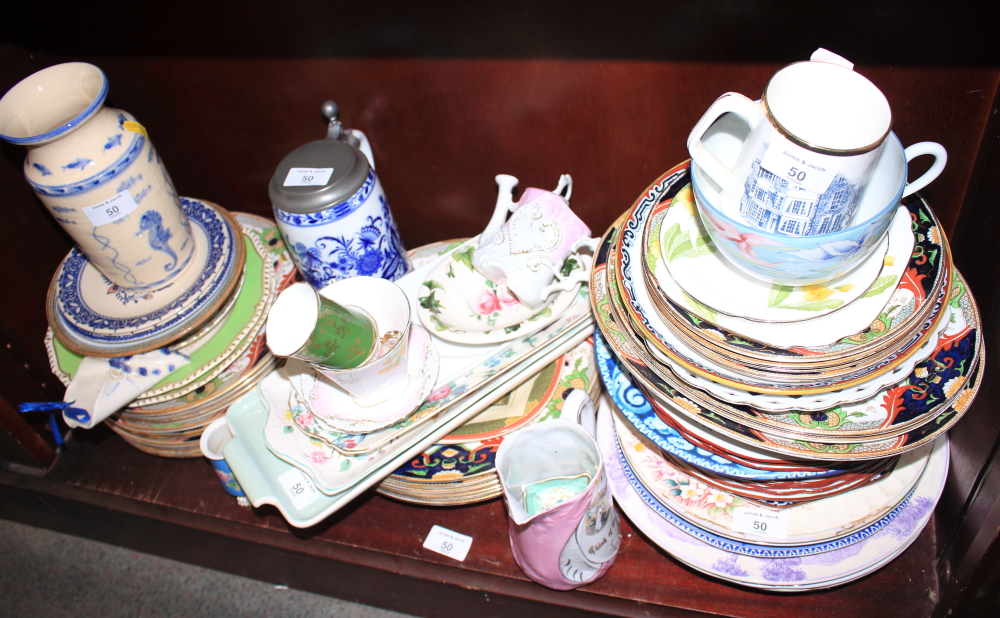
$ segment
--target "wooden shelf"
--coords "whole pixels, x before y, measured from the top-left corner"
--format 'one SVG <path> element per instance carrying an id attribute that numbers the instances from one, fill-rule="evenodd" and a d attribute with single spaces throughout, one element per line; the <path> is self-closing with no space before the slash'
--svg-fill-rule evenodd
<path id="1" fill-rule="evenodd" d="M 768 593 L 730 585 L 692 571 L 649 542 L 623 518 L 623 546 L 616 563 L 602 579 L 574 592 L 556 592 L 530 582 L 513 561 L 509 546 L 505 509 L 501 499 L 467 507 L 425 508 L 398 502 L 370 492 L 314 528 L 301 530 L 290 527 L 274 508 L 242 508 L 223 491 L 206 460 L 168 460 L 138 452 L 103 427 L 73 439 L 53 470 L 44 477 L 0 471 L 0 517 L 64 532 L 278 584 L 422 616 L 449 616 L 468 611 L 498 615 L 578 616 L 582 612 L 620 616 L 676 616 L 715 615 L 747 617 L 857 615 L 927 616 L 934 607 L 929 591 L 935 590 L 933 521 L 907 551 L 883 569 L 856 582 L 830 590 L 796 594 Z M 422 548 L 422 541 L 435 523 L 475 538 L 468 559 L 460 563 Z"/>
<path id="2" fill-rule="evenodd" d="M 704 110 L 722 92 L 760 93 L 773 71 L 823 45 L 859 63 L 857 69 L 884 90 L 894 110 L 893 128 L 905 145 L 930 139 L 947 147 L 949 166 L 923 193 L 943 223 L 957 263 L 986 317 L 1000 308 L 1000 271 L 994 264 L 1000 183 L 1000 49 L 992 41 L 1000 5 L 872 8 L 864 2 L 802 5 L 775 20 L 773 9 L 755 2 L 740 10 L 726 0 L 691 3 L 638 2 L 628 6 L 508 2 L 499 7 L 452 3 L 330 6 L 311 0 L 293 0 L 291 7 L 252 2 L 130 6 L 129 23 L 144 25 L 97 37 L 120 6 L 99 2 L 85 11 L 54 13 L 44 4 L 20 3 L 0 26 L 0 93 L 39 68 L 70 60 L 94 62 L 112 83 L 108 104 L 132 112 L 146 125 L 180 192 L 237 210 L 270 215 L 267 185 L 278 161 L 294 148 L 326 134 L 318 112 L 323 99 L 337 99 L 346 125 L 365 132 L 374 145 L 379 174 L 407 247 L 481 232 L 492 210 L 495 173 L 519 176 L 523 186 L 549 186 L 563 172 L 577 180 L 574 209 L 597 234 L 614 221 L 658 174 L 686 158 L 685 138 Z M 109 432 L 81 432 L 46 477 L 0 471 L 0 516 L 309 590 L 418 614 L 445 616 L 469 609 L 493 615 L 599 612 L 622 615 L 879 615 L 928 615 L 937 615 L 995 615 L 1000 596 L 1000 447 L 1000 366 L 989 362 L 983 387 L 965 418 L 951 430 L 951 469 L 934 521 L 910 549 L 878 573 L 832 591 L 786 596 L 728 586 L 688 570 L 631 531 L 618 563 L 603 580 L 572 594 L 550 591 L 528 582 L 511 560 L 500 502 L 455 509 L 422 509 L 369 494 L 313 531 L 291 530 L 276 511 L 242 509 L 221 491 L 206 461 L 168 461 L 137 452 Z M 49 279 L 72 244 L 23 181 L 23 149 L 1 143 L 0 184 L 11 230 L 2 246 L 0 284 L 17 301 L 0 305 L 0 465 L 50 467 L 55 453 L 42 416 L 25 419 L 13 410 L 18 402 L 61 399 L 63 389 L 46 367 L 44 302 Z M 471 555 L 461 564 L 425 551 L 420 543 L 433 523 L 475 536 Z M 987 358 L 1000 349 L 1000 329 L 986 328 Z M 916 177 L 927 163 L 917 160 L 910 175 Z"/>

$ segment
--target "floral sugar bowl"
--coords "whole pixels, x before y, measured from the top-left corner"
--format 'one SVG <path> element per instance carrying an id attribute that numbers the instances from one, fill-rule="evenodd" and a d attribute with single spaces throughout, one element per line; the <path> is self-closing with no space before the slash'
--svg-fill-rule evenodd
<path id="1" fill-rule="evenodd" d="M 311 142 L 293 151 L 280 162 L 270 183 L 269 193 L 278 226 L 291 250 L 295 264 L 308 283 L 318 290 L 333 281 L 355 276 L 372 276 L 395 280 L 408 272 L 410 267 L 385 195 L 375 172 L 371 149 L 363 132 L 343 129 L 337 117 L 337 105 L 329 100 L 322 108 L 329 121 L 329 131 L 326 139 Z"/>

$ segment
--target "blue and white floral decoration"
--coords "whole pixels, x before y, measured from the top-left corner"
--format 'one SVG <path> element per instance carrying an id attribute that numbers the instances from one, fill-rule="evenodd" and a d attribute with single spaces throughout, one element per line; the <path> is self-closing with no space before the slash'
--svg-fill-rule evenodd
<path id="1" fill-rule="evenodd" d="M 333 281 L 355 276 L 374 276 L 394 281 L 408 272 L 409 267 L 397 228 L 384 195 L 378 197 L 381 209 L 380 216 L 369 215 L 364 225 L 354 235 L 324 236 L 316 239 L 310 247 L 301 242 L 294 243 L 291 248 L 296 263 L 303 276 L 314 288 L 319 289 Z"/>

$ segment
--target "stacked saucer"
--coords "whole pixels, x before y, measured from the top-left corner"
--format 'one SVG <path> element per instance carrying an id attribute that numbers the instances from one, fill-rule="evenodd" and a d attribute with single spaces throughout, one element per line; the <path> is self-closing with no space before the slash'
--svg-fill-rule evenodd
<path id="1" fill-rule="evenodd" d="M 267 349 L 262 335 L 267 311 L 277 294 L 295 279 L 294 265 L 273 221 L 250 214 L 235 213 L 232 217 L 241 237 L 229 244 L 229 252 L 243 256 L 232 292 L 221 299 L 221 306 L 188 334 L 170 344 L 170 349 L 189 358 L 189 363 L 171 372 L 105 422 L 132 445 L 146 452 L 169 457 L 195 457 L 200 455 L 198 439 L 205 426 L 224 413 L 228 406 L 253 389 L 262 377 L 280 364 Z M 45 338 L 52 370 L 67 386 L 80 368 L 83 355 L 65 345 L 57 330 L 53 328 Z M 128 355 L 108 359 L 110 380 L 121 380 L 147 376 L 147 372 Z M 199 202 L 183 200 L 187 208 Z M 211 205 L 213 212 L 224 212 Z"/>
<path id="2" fill-rule="evenodd" d="M 597 371 L 593 339 L 588 339 L 554 361 L 474 418 L 393 472 L 377 488 L 379 493 L 404 501 L 423 505 L 450 506 L 479 502 L 498 497 L 501 493 L 501 486 L 495 470 L 495 454 L 504 437 L 512 431 L 560 416 L 564 398 L 571 389 L 585 389 L 595 400 L 601 389 Z"/>
<path id="3" fill-rule="evenodd" d="M 945 431 L 961 417 L 977 391 L 983 363 L 981 323 L 973 297 L 951 262 L 947 244 L 930 207 L 916 195 L 899 207 L 882 243 L 851 272 L 827 283 L 801 287 L 762 283 L 728 264 L 703 228 L 691 194 L 688 163 L 661 175 L 607 233 L 595 259 L 591 290 L 599 331 L 597 350 L 603 376 L 614 404 L 603 422 L 616 497 L 638 526 L 665 549 L 693 567 L 739 583 L 782 591 L 826 587 L 856 579 L 890 560 L 915 538 L 940 494 L 947 463 Z M 748 563 L 742 556 L 801 559 L 816 555 L 817 570 Z M 781 523 L 777 532 L 755 533 L 742 526 L 761 512 Z M 838 563 L 829 552 L 862 542 L 865 548 Z M 877 535 L 904 512 L 908 530 Z"/>

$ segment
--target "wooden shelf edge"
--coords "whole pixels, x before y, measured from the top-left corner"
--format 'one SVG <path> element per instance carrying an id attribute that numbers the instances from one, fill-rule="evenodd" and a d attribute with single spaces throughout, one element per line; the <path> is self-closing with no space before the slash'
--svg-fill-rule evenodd
<path id="1" fill-rule="evenodd" d="M 86 489 L 0 469 L 0 517 L 27 524 L 293 588 L 413 614 L 428 616 L 453 616 L 456 609 L 559 617 L 597 615 L 648 617 L 651 611 L 664 616 L 692 617 L 709 615 L 698 611 L 654 605 L 579 590 L 568 593 L 550 590 L 531 582 L 487 574 L 287 533 Z"/>

